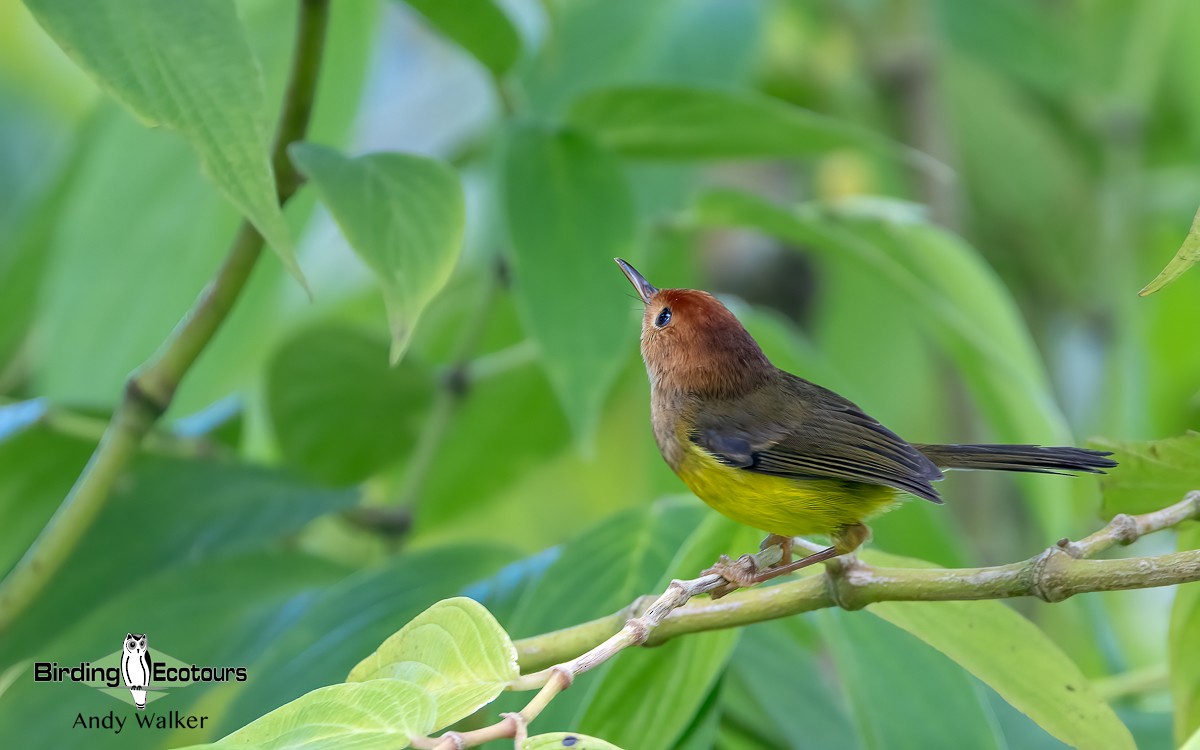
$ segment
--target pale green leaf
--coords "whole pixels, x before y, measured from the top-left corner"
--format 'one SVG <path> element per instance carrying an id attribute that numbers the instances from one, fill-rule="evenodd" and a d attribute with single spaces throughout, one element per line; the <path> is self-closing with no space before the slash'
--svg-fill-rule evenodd
<path id="1" fill-rule="evenodd" d="M 464 225 L 464 200 L 457 173 L 447 165 L 434 159 L 396 153 L 378 153 L 350 159 L 331 149 L 300 142 L 288 150 L 295 164 L 312 181 L 352 247 L 375 273 L 383 291 L 393 340 L 391 354 L 392 363 L 401 359 L 421 315 L 434 296 L 446 285 L 460 255 Z"/>
<path id="2" fill-rule="evenodd" d="M 578 99 L 568 115 L 572 125 L 593 135 L 597 140 L 626 157 L 664 159 L 719 159 L 785 157 L 802 157 L 843 148 L 883 146 L 895 150 L 884 138 L 850 124 L 751 91 L 718 89 L 675 85 L 649 84 L 596 90 Z"/>
<path id="3" fill-rule="evenodd" d="M 949 601 L 945 602 L 884 602 L 871 605 L 866 610 L 901 628 L 945 654 L 999 693 L 1003 698 L 1058 739 L 1081 750 L 1131 750 L 1135 747 L 1131 734 L 1075 664 L 1043 631 L 1013 610 L 996 601 Z M 899 567 L 928 567 L 925 562 L 869 551 L 862 556 L 872 564 Z"/>
<path id="4" fill-rule="evenodd" d="M 27 0 L 26 5 L 54 40 L 105 89 L 148 126 L 162 126 L 179 133 L 191 144 L 204 170 L 226 197 L 251 221 L 301 283 L 304 279 L 294 257 L 291 239 L 278 204 L 269 151 L 265 90 L 262 73 L 231 0 L 192 0 L 188 2 L 160 2 L 156 0 L 92 0 L 83 4 L 66 0 Z"/>
<path id="5" fill-rule="evenodd" d="M 368 682 L 338 684 L 317 689 L 273 711 L 214 743 L 193 748 L 252 748 L 258 750 L 342 750 L 347 747 L 356 750 L 399 750 L 409 746 L 412 737 L 426 734 L 435 727 L 436 704 L 434 699 L 418 685 L 400 680 L 375 680 Z"/>
<path id="6" fill-rule="evenodd" d="M 521 39 L 505 12 L 492 0 L 404 0 L 421 14 L 432 26 L 472 55 L 495 75 L 503 75 L 519 58 L 521 50 Z"/>
<path id="7" fill-rule="evenodd" d="M 1180 750 L 1200 750 L 1200 728 L 1194 734 L 1181 745 Z"/>
<path id="8" fill-rule="evenodd" d="M 622 750 L 616 746 L 603 740 L 593 737 L 574 733 L 560 732 L 559 733 L 543 734 L 528 738 L 521 746 L 521 750 Z"/>
<path id="9" fill-rule="evenodd" d="M 615 156 L 578 132 L 546 130 L 531 126 L 517 130 L 506 152 L 504 167 L 504 202 L 512 248 L 516 295 L 528 331 L 543 352 L 543 363 L 577 435 L 587 443 L 596 426 L 603 401 L 627 352 L 637 345 L 630 327 L 630 308 L 621 295 L 623 279 L 611 260 L 617 256 L 628 257 L 634 243 L 634 212 L 629 187 Z"/>
<path id="10" fill-rule="evenodd" d="M 1194 732 L 1191 742 L 1200 744 L 1197 740 L 1200 735 L 1200 586 L 1194 584 L 1177 587 L 1171 613 L 1167 661 L 1170 666 L 1170 684 L 1175 707 L 1174 726 L 1176 740 L 1182 742 L 1184 737 Z M 1179 528 L 1179 550 L 1200 549 L 1200 523 L 1193 522 Z"/>
<path id="11" fill-rule="evenodd" d="M 1139 296 L 1146 296 L 1159 290 L 1171 283 L 1194 264 L 1200 260 L 1200 210 L 1198 210 L 1186 237 L 1174 256 L 1157 276 L 1139 292 Z"/>
<path id="12" fill-rule="evenodd" d="M 436 727 L 445 727 L 465 717 L 495 699 L 510 681 L 518 677 L 517 652 L 507 634 L 483 605 L 469 598 L 457 597 L 439 602 L 415 618 L 383 643 L 378 650 L 354 667 L 347 679 L 351 682 L 396 679 L 412 682 L 430 695 L 436 702 Z"/>
<path id="13" fill-rule="evenodd" d="M 1100 480 L 1103 493 L 1103 511 L 1108 517 L 1120 513 L 1137 514 L 1157 510 L 1181 501 L 1188 492 L 1200 490 L 1200 433 L 1189 432 L 1180 436 L 1145 442 L 1129 442 L 1104 438 L 1090 441 L 1094 447 L 1112 451 L 1119 465 Z"/>

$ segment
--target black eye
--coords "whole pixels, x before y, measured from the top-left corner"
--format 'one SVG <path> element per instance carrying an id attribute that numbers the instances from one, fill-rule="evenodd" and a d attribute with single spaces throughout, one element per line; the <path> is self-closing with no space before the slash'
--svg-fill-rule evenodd
<path id="1" fill-rule="evenodd" d="M 668 308 L 663 308 L 655 319 L 655 326 L 661 328 L 668 324 L 671 319 L 671 310 Z"/>

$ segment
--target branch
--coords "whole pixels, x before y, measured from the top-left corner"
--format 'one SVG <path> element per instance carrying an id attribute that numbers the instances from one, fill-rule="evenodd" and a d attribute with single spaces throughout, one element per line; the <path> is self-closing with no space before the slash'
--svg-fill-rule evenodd
<path id="1" fill-rule="evenodd" d="M 685 607 L 663 622 L 647 640 L 646 645 L 658 645 L 678 635 L 739 626 L 829 607 L 853 610 L 881 601 L 936 601 L 995 599 L 1033 596 L 1054 603 L 1080 593 L 1154 587 L 1200 580 L 1200 549 L 1157 556 L 1106 560 L 1087 559 L 1116 545 L 1129 544 L 1144 535 L 1200 517 L 1200 492 L 1192 492 L 1176 505 L 1140 516 L 1117 515 L 1105 528 L 1075 543 L 1065 540 L 1026 561 L 993 567 L 952 569 L 874 567 L 853 558 L 841 557 L 826 565 L 826 574 L 810 576 L 778 585 L 739 592 L 717 602 L 704 602 Z M 632 609 L 559 631 L 516 642 L 522 667 L 529 670 L 560 662 L 593 647 L 621 626 L 624 618 L 638 612 L 637 601 Z"/>
<path id="2" fill-rule="evenodd" d="M 0 585 L 0 634 L 30 604 L 65 561 L 108 500 L 115 482 L 136 455 L 143 439 L 170 405 L 175 391 L 197 357 L 209 343 L 237 301 L 264 246 L 264 240 L 249 221 L 243 220 L 220 268 L 161 348 L 127 380 L 125 391 L 93 455 L 60 507 L 16 566 Z M 287 145 L 304 137 L 310 119 L 327 24 L 329 0 L 301 0 L 291 71 L 272 153 L 279 204 L 287 203 L 301 182 L 286 154 Z"/>
<path id="3" fill-rule="evenodd" d="M 1103 529 L 1075 543 L 1065 539 L 1040 554 L 1025 561 L 1002 566 L 959 569 L 873 567 L 849 554 L 826 563 L 825 573 L 738 593 L 720 600 L 688 604 L 693 597 L 727 587 L 731 582 L 715 574 L 685 581 L 675 579 L 659 598 L 641 597 L 624 610 L 591 622 L 516 642 L 523 670 L 542 669 L 521 676 L 508 685 L 511 691 L 542 689 L 519 714 L 508 714 L 491 726 L 465 733 L 449 732 L 438 738 L 416 737 L 411 745 L 419 750 L 462 750 L 501 738 L 514 738 L 518 749 L 526 734 L 526 727 L 555 695 L 570 686 L 576 676 L 601 665 L 629 646 L 654 646 L 680 635 L 740 626 L 824 608 L 860 609 L 875 602 L 973 600 L 1034 596 L 1053 603 L 1079 593 L 1144 588 L 1200 581 L 1200 549 L 1158 556 L 1094 561 L 1089 557 L 1191 519 L 1200 520 L 1200 492 L 1190 492 L 1182 501 L 1165 509 L 1137 516 L 1118 515 Z M 757 566 L 770 566 L 780 559 L 780 550 L 776 545 L 754 555 Z"/>

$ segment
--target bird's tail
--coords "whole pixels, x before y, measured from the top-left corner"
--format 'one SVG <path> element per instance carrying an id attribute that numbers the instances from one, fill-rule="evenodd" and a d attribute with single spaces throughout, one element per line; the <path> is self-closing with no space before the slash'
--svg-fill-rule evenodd
<path id="1" fill-rule="evenodd" d="M 916 448 L 940 468 L 1009 471 L 1043 473 L 1069 473 L 1073 472 L 1104 473 L 1104 469 L 1115 467 L 1118 463 L 1106 457 L 1112 453 L 1071 447 L 1045 447 L 1033 445 L 930 445 L 916 444 Z"/>

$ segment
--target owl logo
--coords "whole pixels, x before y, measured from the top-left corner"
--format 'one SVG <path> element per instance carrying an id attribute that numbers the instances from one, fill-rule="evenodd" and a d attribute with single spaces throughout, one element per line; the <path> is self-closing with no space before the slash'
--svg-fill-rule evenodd
<path id="1" fill-rule="evenodd" d="M 139 710 L 144 710 L 146 703 L 146 692 L 150 682 L 151 672 L 151 661 L 149 653 L 146 634 L 130 634 L 126 633 L 122 646 L 121 671 L 125 684 L 129 689 L 136 705 Z"/>

